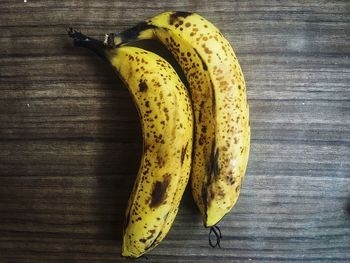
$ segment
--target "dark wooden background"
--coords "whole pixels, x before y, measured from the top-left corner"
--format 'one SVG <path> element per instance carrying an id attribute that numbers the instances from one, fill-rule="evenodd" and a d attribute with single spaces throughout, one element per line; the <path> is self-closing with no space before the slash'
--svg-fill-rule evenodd
<path id="1" fill-rule="evenodd" d="M 189 190 L 185 194 L 180 211 L 171 231 L 163 242 L 149 254 L 148 262 L 350 262 L 350 1 L 173 1 L 114 1 L 104 0 L 72 1 L 0 0 L 0 262 L 121 262 L 121 226 L 126 203 L 136 174 L 141 151 L 141 135 L 137 114 L 127 90 L 114 75 L 108 65 L 88 51 L 73 47 L 66 34 L 66 27 L 74 26 L 93 36 L 102 38 L 105 32 L 123 30 L 146 18 L 166 10 L 197 11 L 218 26 L 234 46 L 245 74 L 250 104 L 252 133 L 250 161 L 242 194 L 235 208 L 220 224 L 223 234 L 222 249 L 210 249 L 207 238 L 208 230 L 204 229 Z M 137 262 L 147 262 L 146 257 Z"/>

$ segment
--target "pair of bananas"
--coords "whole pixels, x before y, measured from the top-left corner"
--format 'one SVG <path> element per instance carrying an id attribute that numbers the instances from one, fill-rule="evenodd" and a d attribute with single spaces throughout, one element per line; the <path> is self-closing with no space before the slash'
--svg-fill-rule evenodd
<path id="1" fill-rule="evenodd" d="M 74 30 L 70 30 L 69 34 L 74 40 L 75 45 L 88 48 L 110 62 L 120 77 L 126 84 L 134 100 L 142 123 L 143 139 L 143 153 L 139 170 L 128 204 L 124 229 L 122 255 L 130 257 L 139 257 L 153 248 L 166 236 L 175 218 L 182 195 L 191 174 L 192 194 L 203 217 L 205 227 L 215 226 L 232 208 L 237 201 L 248 161 L 250 137 L 249 110 L 247 103 L 245 81 L 238 61 L 230 44 L 216 27 L 198 14 L 185 12 L 164 12 L 119 34 L 107 34 L 104 42 L 88 37 Z M 176 72 L 168 62 L 154 53 L 128 45 L 136 40 L 154 39 L 159 41 L 170 51 L 181 67 L 189 84 L 188 90 L 178 76 Z"/>

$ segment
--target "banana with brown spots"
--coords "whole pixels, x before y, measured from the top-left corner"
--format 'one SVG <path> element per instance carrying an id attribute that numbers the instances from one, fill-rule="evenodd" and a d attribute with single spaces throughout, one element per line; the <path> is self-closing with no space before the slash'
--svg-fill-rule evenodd
<path id="1" fill-rule="evenodd" d="M 192 190 L 194 198 L 203 216 L 204 225 L 208 227 L 213 226 L 219 221 L 232 209 L 237 200 L 245 174 L 248 160 L 250 141 L 249 111 L 246 94 L 246 86 L 240 65 L 231 46 L 221 33 L 214 25 L 198 14 L 183 12 L 165 12 L 139 24 L 134 27 L 119 34 L 106 34 L 105 46 L 120 46 L 140 39 L 155 39 L 163 43 L 171 52 L 182 68 L 188 81 L 194 112 L 195 119 L 194 152 L 192 174 Z"/>
<path id="2" fill-rule="evenodd" d="M 138 257 L 155 247 L 167 234 L 177 214 L 179 203 L 189 179 L 192 155 L 193 121 L 192 108 L 188 92 L 175 71 L 169 63 L 154 53 L 138 48 L 132 47 L 108 48 L 101 42 L 86 36 L 74 30 L 70 30 L 69 35 L 74 38 L 75 45 L 89 48 L 105 59 L 109 61 L 128 88 L 137 107 L 142 125 L 144 147 L 139 171 L 127 207 L 123 238 L 122 256 Z"/>

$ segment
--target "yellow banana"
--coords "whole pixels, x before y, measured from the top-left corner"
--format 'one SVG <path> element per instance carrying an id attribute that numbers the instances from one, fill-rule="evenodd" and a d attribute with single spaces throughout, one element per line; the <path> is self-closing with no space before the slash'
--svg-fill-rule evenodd
<path id="1" fill-rule="evenodd" d="M 126 213 L 126 220 L 123 236 L 122 256 L 138 257 L 155 247 L 167 234 L 177 214 L 179 203 L 189 178 L 191 164 L 193 128 L 193 114 L 188 92 L 179 78 L 176 72 L 169 63 L 154 53 L 135 47 L 106 48 L 103 43 L 71 30 L 69 35 L 74 38 L 76 45 L 86 47 L 92 50 L 109 61 L 128 88 L 137 107 L 141 121 L 143 134 L 143 152 L 140 167 L 128 205 Z"/>
<path id="2" fill-rule="evenodd" d="M 216 27 L 198 14 L 183 12 L 165 12 L 139 24 L 134 27 L 119 34 L 106 34 L 105 46 L 120 46 L 133 41 L 144 39 L 156 39 L 163 43 L 171 52 L 182 68 L 188 81 L 193 105 L 195 120 L 194 151 L 192 173 L 192 192 L 195 200 L 203 216 L 204 225 L 208 227 L 213 226 L 226 214 L 231 210 L 237 200 L 245 173 L 248 160 L 250 140 L 249 110 L 246 95 L 246 84 L 239 63 L 231 46 Z"/>

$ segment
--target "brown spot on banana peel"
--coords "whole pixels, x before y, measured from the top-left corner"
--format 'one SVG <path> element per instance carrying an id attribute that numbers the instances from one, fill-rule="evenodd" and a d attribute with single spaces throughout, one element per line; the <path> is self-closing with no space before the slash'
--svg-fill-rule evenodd
<path id="1" fill-rule="evenodd" d="M 139 87 L 139 91 L 142 92 L 146 92 L 148 88 L 147 83 L 145 81 L 141 80 L 140 79 Z"/>
<path id="2" fill-rule="evenodd" d="M 233 185 L 235 184 L 235 179 L 232 174 L 232 172 L 230 172 L 230 174 L 226 176 L 226 180 L 228 184 Z"/>
<path id="3" fill-rule="evenodd" d="M 208 203 L 209 203 L 213 200 L 215 196 L 215 192 L 211 189 L 210 188 L 210 193 Z"/>
<path id="4" fill-rule="evenodd" d="M 153 190 L 151 194 L 151 199 L 150 208 L 156 208 L 163 204 L 163 203 L 165 200 L 167 195 L 166 193 L 170 183 L 171 175 L 172 174 L 166 173 L 163 177 L 163 181 L 156 181 L 156 183 L 154 185 Z"/>
<path id="5" fill-rule="evenodd" d="M 218 197 L 221 199 L 223 199 L 225 196 L 225 192 L 221 189 L 219 189 L 218 193 Z"/>
<path id="6" fill-rule="evenodd" d="M 145 238 L 141 238 L 143 239 L 139 239 L 140 242 L 145 243 L 147 242 L 147 239 Z"/>
<path id="7" fill-rule="evenodd" d="M 157 157 L 157 163 L 159 168 L 162 168 L 164 165 L 166 161 L 165 160 L 163 157 L 164 156 L 161 156 L 158 152 Z"/>
<path id="8" fill-rule="evenodd" d="M 199 112 L 198 121 L 201 122 L 202 120 L 202 112 L 201 111 Z"/>
<path id="9" fill-rule="evenodd" d="M 182 147 L 181 154 L 181 165 L 183 165 L 184 160 L 188 145 L 188 141 L 184 147 Z"/>

